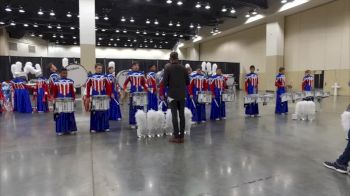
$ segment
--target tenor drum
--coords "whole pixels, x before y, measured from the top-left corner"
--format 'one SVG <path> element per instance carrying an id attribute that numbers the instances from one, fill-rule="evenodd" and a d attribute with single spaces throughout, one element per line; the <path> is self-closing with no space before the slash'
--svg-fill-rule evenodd
<path id="1" fill-rule="evenodd" d="M 73 98 L 56 98 L 55 101 L 55 108 L 54 112 L 57 113 L 70 113 L 74 112 L 74 102 Z"/>
<path id="2" fill-rule="evenodd" d="M 146 92 L 136 92 L 132 93 L 132 96 L 133 106 L 146 106 L 148 103 L 148 96 Z"/>
<path id="3" fill-rule="evenodd" d="M 290 93 L 284 93 L 280 95 L 281 99 L 281 102 L 285 102 L 293 100 L 292 99 L 292 94 Z"/>
<path id="4" fill-rule="evenodd" d="M 222 93 L 222 101 L 225 102 L 233 102 L 235 100 L 235 96 L 233 92 L 234 91 L 230 91 L 226 90 Z"/>
<path id="5" fill-rule="evenodd" d="M 309 91 L 305 91 L 304 94 L 305 94 L 305 98 L 314 97 L 314 92 Z"/>
<path id="6" fill-rule="evenodd" d="M 86 69 L 81 65 L 75 64 L 71 64 L 66 67 L 67 71 L 67 78 L 69 78 L 73 80 L 74 82 L 74 86 L 75 88 L 79 88 L 86 84 L 86 82 L 88 78 L 88 73 Z"/>
<path id="7" fill-rule="evenodd" d="M 256 101 L 259 95 L 257 94 L 248 94 L 250 95 L 246 95 L 244 98 L 244 104 L 247 104 L 256 103 Z"/>
<path id="8" fill-rule="evenodd" d="M 198 103 L 211 103 L 212 101 L 212 93 L 209 91 L 201 91 L 203 92 L 199 92 L 198 95 Z"/>
<path id="9" fill-rule="evenodd" d="M 92 101 L 91 110 L 94 111 L 104 111 L 109 110 L 110 104 L 110 99 L 108 95 L 94 95 L 96 96 L 92 96 Z"/>

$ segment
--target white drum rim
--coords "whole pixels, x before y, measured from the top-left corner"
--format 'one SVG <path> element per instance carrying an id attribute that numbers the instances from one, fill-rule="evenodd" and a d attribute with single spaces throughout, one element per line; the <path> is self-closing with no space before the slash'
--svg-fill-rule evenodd
<path id="1" fill-rule="evenodd" d="M 69 67 L 74 66 L 78 66 L 84 69 L 82 70 L 85 70 L 85 74 L 86 72 L 85 77 L 85 81 L 80 84 L 76 83 L 76 82 L 75 78 L 67 77 L 73 80 L 74 82 L 74 86 L 75 88 L 79 88 L 86 84 L 86 83 L 88 79 L 88 72 L 86 68 L 82 65 L 78 64 L 71 64 L 67 66 L 66 67 L 68 73 L 69 75 Z M 84 76 L 80 76 L 80 77 L 84 77 Z"/>

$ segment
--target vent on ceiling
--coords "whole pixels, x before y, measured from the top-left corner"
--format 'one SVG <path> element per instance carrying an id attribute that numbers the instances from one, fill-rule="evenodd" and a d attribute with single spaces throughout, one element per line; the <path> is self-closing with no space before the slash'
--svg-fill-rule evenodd
<path id="1" fill-rule="evenodd" d="M 31 45 L 28 45 L 28 52 L 31 53 L 35 53 L 36 49 L 36 47 Z"/>
<path id="2" fill-rule="evenodd" d="M 9 50 L 15 51 L 19 50 L 17 48 L 17 43 L 9 42 Z"/>

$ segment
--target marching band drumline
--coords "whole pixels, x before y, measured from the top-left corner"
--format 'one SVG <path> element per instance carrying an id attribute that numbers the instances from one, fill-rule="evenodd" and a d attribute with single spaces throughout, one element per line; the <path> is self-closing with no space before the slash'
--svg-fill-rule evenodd
<path id="1" fill-rule="evenodd" d="M 86 110 L 90 111 L 90 129 L 91 133 L 109 131 L 109 120 L 121 120 L 122 117 L 120 108 L 122 95 L 121 91 L 126 92 L 128 89 L 130 93 L 129 104 L 129 123 L 132 128 L 136 128 L 136 123 L 135 114 L 139 110 L 168 112 L 167 88 L 162 84 L 162 78 L 157 77 L 158 73 L 151 71 L 146 74 L 139 70 L 139 64 L 133 64 L 131 70 L 127 72 L 127 76 L 122 86 L 118 82 L 114 74 L 114 69 L 110 69 L 110 73 L 106 75 L 99 72 L 89 75 L 86 84 L 86 90 L 84 99 L 84 103 Z M 35 85 L 29 85 L 23 77 L 14 74 L 14 78 L 9 84 L 12 90 L 13 104 L 13 111 L 28 113 L 32 113 L 32 109 L 29 92 L 30 89 L 34 90 L 33 96 L 37 112 L 49 112 L 49 102 L 54 102 L 54 118 L 56 122 L 56 131 L 57 135 L 61 135 L 65 133 L 75 133 L 77 130 L 74 113 L 75 89 L 73 80 L 60 76 L 54 71 L 47 80 L 38 73 Z M 190 84 L 187 89 L 186 106 L 192 114 L 192 123 L 201 123 L 206 122 L 206 105 L 211 104 L 210 120 L 221 120 L 226 118 L 226 102 L 233 102 L 235 98 L 234 86 L 229 86 L 227 83 L 228 77 L 221 73 L 221 69 L 217 68 L 215 73 L 211 75 L 207 74 L 200 69 L 189 73 L 190 80 Z M 327 97 L 330 94 L 322 91 L 312 91 L 313 78 L 308 72 L 304 77 L 302 83 L 302 92 L 287 92 L 286 83 L 286 78 L 282 67 L 276 76 L 275 85 L 277 89 L 276 96 L 276 114 L 283 114 L 288 113 L 288 101 L 311 100 L 315 97 L 319 99 Z M 254 117 L 259 115 L 259 102 L 265 105 L 273 100 L 274 96 L 268 93 L 262 94 L 258 94 L 258 75 L 254 72 L 256 67 L 251 67 L 251 73 L 245 75 L 245 87 L 246 95 L 244 99 L 245 115 Z M 4 95 L 2 89 L 0 92 L 1 108 L 4 108 L 5 102 L 11 102 Z M 7 83 L 2 83 L 1 89 L 8 87 Z"/>

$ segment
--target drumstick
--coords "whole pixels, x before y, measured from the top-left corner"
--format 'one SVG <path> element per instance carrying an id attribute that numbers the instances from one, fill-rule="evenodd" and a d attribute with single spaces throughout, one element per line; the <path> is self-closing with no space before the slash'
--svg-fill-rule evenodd
<path id="1" fill-rule="evenodd" d="M 111 98 L 118 104 L 116 105 L 120 105 L 118 101 L 114 98 Z"/>
<path id="2" fill-rule="evenodd" d="M 196 108 L 196 105 L 192 97 L 191 100 L 193 104 L 194 108 Z"/>
<path id="3" fill-rule="evenodd" d="M 217 107 L 219 107 L 219 106 L 215 98 L 213 99 Z"/>

